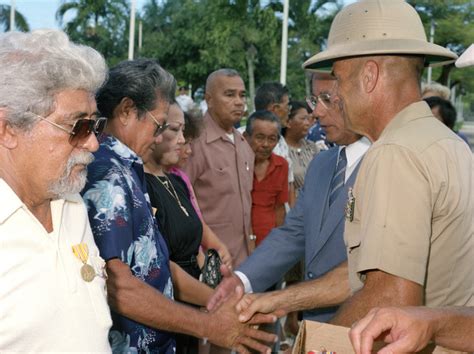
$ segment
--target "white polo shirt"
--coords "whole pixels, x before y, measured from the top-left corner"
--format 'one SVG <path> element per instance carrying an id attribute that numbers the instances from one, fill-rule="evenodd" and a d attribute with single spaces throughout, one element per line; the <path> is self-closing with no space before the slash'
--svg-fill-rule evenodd
<path id="1" fill-rule="evenodd" d="M 102 352 L 109 353 L 108 332 L 112 324 L 106 296 L 103 268 L 104 262 L 100 257 L 91 232 L 85 206 L 79 194 L 72 195 L 64 199 L 52 201 L 51 208 L 54 230 L 49 234 L 4 180 L 0 180 L 0 352 Z M 96 276 L 91 283 L 82 279 L 80 272 L 83 263 L 72 253 L 72 245 L 87 243 L 89 250 L 88 264 L 92 265 L 100 276 Z"/>

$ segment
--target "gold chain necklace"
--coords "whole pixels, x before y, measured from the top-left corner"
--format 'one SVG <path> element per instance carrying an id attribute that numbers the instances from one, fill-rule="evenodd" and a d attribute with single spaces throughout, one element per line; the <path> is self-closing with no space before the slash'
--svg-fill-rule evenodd
<path id="1" fill-rule="evenodd" d="M 165 176 L 165 181 L 163 181 L 158 177 L 160 176 L 155 176 L 159 182 L 163 185 L 168 192 L 177 202 L 179 206 L 183 212 L 189 218 L 189 214 L 185 207 L 182 205 L 178 195 L 177 194 L 173 185 L 165 173 L 164 178 Z"/>

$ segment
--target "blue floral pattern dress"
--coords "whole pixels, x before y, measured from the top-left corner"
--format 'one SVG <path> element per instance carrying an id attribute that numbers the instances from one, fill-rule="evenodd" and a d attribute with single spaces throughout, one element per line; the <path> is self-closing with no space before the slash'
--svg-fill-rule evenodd
<path id="1" fill-rule="evenodd" d="M 169 253 L 164 240 L 159 231 L 152 213 L 149 197 L 147 192 L 142 160 L 130 149 L 114 137 L 103 135 L 99 149 L 95 154 L 95 161 L 88 166 L 88 181 L 82 194 L 87 207 L 93 234 L 101 255 L 106 260 L 117 258 L 129 266 L 134 276 L 160 291 L 165 296 L 173 300 L 173 291 L 169 263 Z M 112 311 L 113 325 L 109 335 L 109 340 L 114 353 L 175 353 L 175 342 L 173 336 L 169 333 L 151 328 L 131 320 Z"/>

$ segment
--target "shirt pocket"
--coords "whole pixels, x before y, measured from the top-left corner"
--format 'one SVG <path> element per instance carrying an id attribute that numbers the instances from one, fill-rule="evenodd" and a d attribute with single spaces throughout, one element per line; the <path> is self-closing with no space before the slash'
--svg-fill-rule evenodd
<path id="1" fill-rule="evenodd" d="M 354 252 L 360 247 L 361 243 L 360 224 L 359 222 L 354 220 L 353 222 L 346 221 L 345 224 L 344 240 L 345 240 L 346 247 L 348 254 L 350 254 Z"/>
<path id="2" fill-rule="evenodd" d="M 227 194 L 234 194 L 234 182 L 238 177 L 235 171 L 234 172 L 230 166 L 217 166 L 210 169 L 210 174 L 208 178 L 208 182 L 210 186 L 212 186 L 213 191 L 215 191 L 224 195 Z"/>

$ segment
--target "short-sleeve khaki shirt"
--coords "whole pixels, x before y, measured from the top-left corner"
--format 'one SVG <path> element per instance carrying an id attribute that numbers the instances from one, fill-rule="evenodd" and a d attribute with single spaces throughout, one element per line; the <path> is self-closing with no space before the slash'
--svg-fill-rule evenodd
<path id="1" fill-rule="evenodd" d="M 350 203 L 346 212 L 345 239 L 348 254 L 350 286 L 354 292 L 362 288 L 365 279 L 364 272 L 371 270 L 380 270 L 422 285 L 425 292 L 425 304 L 429 306 L 441 306 L 473 304 L 474 274 L 474 246 L 473 233 L 474 211 L 473 156 L 466 144 L 434 117 L 426 103 L 418 102 L 407 107 L 393 119 L 367 153 L 362 163 L 352 194 L 354 199 L 352 222 Z"/>

